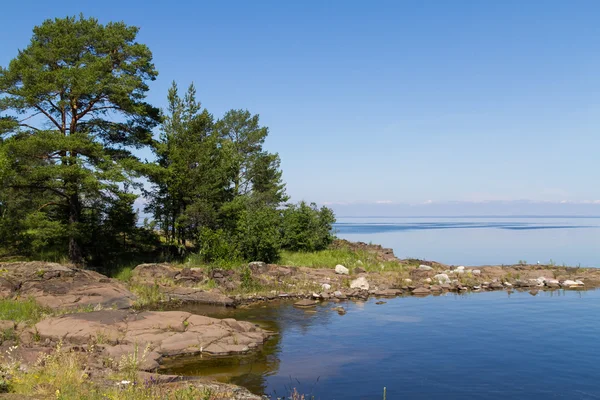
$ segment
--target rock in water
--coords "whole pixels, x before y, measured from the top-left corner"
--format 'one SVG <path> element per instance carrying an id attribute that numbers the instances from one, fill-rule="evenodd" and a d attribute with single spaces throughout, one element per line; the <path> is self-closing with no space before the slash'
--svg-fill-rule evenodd
<path id="1" fill-rule="evenodd" d="M 427 295 L 431 293 L 430 289 L 424 287 L 421 287 L 414 289 L 412 292 L 413 295 Z"/>
<path id="2" fill-rule="evenodd" d="M 316 306 L 317 302 L 308 299 L 304 299 L 294 303 L 294 306 L 299 307 L 312 307 Z"/>
<path id="3" fill-rule="evenodd" d="M 348 275 L 349 273 L 349 269 L 342 265 L 336 265 L 335 268 L 335 273 L 339 274 Z"/>
<path id="4" fill-rule="evenodd" d="M 350 288 L 354 289 L 369 290 L 370 285 L 365 277 L 359 277 L 351 282 L 350 284 Z"/>

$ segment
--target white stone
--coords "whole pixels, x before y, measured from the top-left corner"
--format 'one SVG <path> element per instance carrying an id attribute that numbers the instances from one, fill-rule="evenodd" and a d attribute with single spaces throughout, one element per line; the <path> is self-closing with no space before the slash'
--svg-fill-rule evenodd
<path id="1" fill-rule="evenodd" d="M 349 273 L 349 269 L 342 265 L 336 265 L 335 268 L 335 273 L 339 274 L 348 275 Z"/>
<path id="2" fill-rule="evenodd" d="M 432 281 L 432 279 L 431 278 L 427 278 L 423 280 L 425 281 L 423 282 L 431 283 Z"/>
<path id="3" fill-rule="evenodd" d="M 508 287 L 512 287 L 513 286 L 512 284 L 508 282 L 504 282 L 504 284 L 503 282 L 504 286 Z"/>
<path id="4" fill-rule="evenodd" d="M 562 282 L 562 286 L 565 287 L 578 287 L 583 285 L 583 282 L 580 281 L 566 280 Z M 582 283 L 577 283 L 580 282 Z"/>
<path id="5" fill-rule="evenodd" d="M 451 282 L 448 275 L 446 274 L 437 274 L 432 278 L 441 284 L 450 284 Z"/>
<path id="6" fill-rule="evenodd" d="M 577 285 L 581 285 L 582 287 L 584 284 L 584 282 L 580 280 L 577 280 L 575 281 Z"/>
<path id="7" fill-rule="evenodd" d="M 331 285 L 326 283 L 322 284 L 321 286 L 323 290 L 327 290 L 331 289 Z"/>
<path id="8" fill-rule="evenodd" d="M 340 297 L 342 296 L 342 292 L 338 290 L 339 291 L 336 291 L 332 294 L 336 297 Z"/>
<path id="9" fill-rule="evenodd" d="M 464 266 L 459 266 L 455 268 L 457 269 L 455 270 L 463 270 L 464 272 L 465 268 Z"/>
<path id="10" fill-rule="evenodd" d="M 424 265 L 419 265 L 418 269 L 421 270 L 429 271 L 434 269 L 430 266 Z"/>
<path id="11" fill-rule="evenodd" d="M 475 269 L 471 271 L 473 275 L 479 275 L 481 274 L 481 270 Z"/>
<path id="12" fill-rule="evenodd" d="M 361 276 L 350 283 L 350 288 L 354 289 L 369 290 L 369 284 L 366 278 Z"/>
<path id="13" fill-rule="evenodd" d="M 410 283 L 412 282 L 412 279 L 407 278 L 403 280 L 405 281 L 403 282 Z"/>

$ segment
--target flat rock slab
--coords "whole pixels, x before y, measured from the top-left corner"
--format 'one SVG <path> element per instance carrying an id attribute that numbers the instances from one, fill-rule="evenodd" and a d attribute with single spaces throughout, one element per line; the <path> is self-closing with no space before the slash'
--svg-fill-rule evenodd
<path id="1" fill-rule="evenodd" d="M 294 303 L 294 306 L 303 308 L 310 307 L 315 307 L 317 304 L 317 302 L 309 299 L 304 299 Z"/>
<path id="2" fill-rule="evenodd" d="M 259 346 L 269 337 L 270 333 L 250 323 L 231 319 L 217 319 L 178 311 L 133 313 L 120 310 L 105 310 L 93 312 L 73 314 L 46 319 L 38 323 L 35 327 L 40 338 L 57 342 L 61 340 L 73 344 L 102 343 L 106 345 L 106 352 L 114 358 L 124 354 L 131 354 L 137 345 L 139 354 L 146 350 L 149 362 L 145 369 L 149 370 L 156 366 L 163 356 L 194 355 L 204 353 L 215 355 L 243 354 Z"/>
<path id="3" fill-rule="evenodd" d="M 231 306 L 234 304 L 234 300 L 227 296 L 215 291 L 205 291 L 197 288 L 181 287 L 166 287 L 162 289 L 164 294 L 171 298 L 185 302 L 193 302 L 205 304 L 209 304 Z"/>
<path id="4" fill-rule="evenodd" d="M 112 308 L 123 309 L 131 307 L 136 297 L 119 282 L 93 271 L 76 268 L 54 263 L 38 262 L 16 262 L 14 263 L 0 263 L 0 299 L 12 298 L 17 296 L 21 298 L 32 297 L 40 304 L 54 309 L 90 306 L 100 306 L 104 308 Z"/>

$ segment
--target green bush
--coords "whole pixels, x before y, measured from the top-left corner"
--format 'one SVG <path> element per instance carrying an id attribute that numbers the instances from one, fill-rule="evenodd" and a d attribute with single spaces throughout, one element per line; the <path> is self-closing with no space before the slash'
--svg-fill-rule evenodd
<path id="1" fill-rule="evenodd" d="M 204 262 L 213 262 L 217 261 L 237 258 L 237 250 L 229 235 L 223 229 L 214 230 L 204 227 L 199 230 L 198 239 L 198 246 L 199 244 L 198 254 Z"/>
<path id="2" fill-rule="evenodd" d="M 240 212 L 236 228 L 236 242 L 239 253 L 244 259 L 251 261 L 261 261 L 269 263 L 276 262 L 279 258 L 279 253 L 281 245 L 280 227 L 281 225 L 281 215 L 279 210 L 266 206 L 256 205 L 258 206 L 249 206 Z"/>
<path id="3" fill-rule="evenodd" d="M 335 221 L 335 217 L 332 210 L 324 206 L 319 209 L 315 203 L 308 204 L 303 201 L 296 205 L 288 205 L 283 212 L 282 235 L 282 248 L 293 251 L 302 251 L 311 252 L 325 249 L 331 244 L 334 238 L 332 231 L 332 225 Z"/>

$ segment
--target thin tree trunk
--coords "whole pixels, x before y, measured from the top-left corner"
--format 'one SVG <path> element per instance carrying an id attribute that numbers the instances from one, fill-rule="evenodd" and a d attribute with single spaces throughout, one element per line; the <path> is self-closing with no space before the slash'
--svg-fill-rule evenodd
<path id="1" fill-rule="evenodd" d="M 82 252 L 80 244 L 77 237 L 78 224 L 80 220 L 80 201 L 77 193 L 70 194 L 69 203 L 69 257 L 72 263 L 80 266 L 83 262 Z"/>

